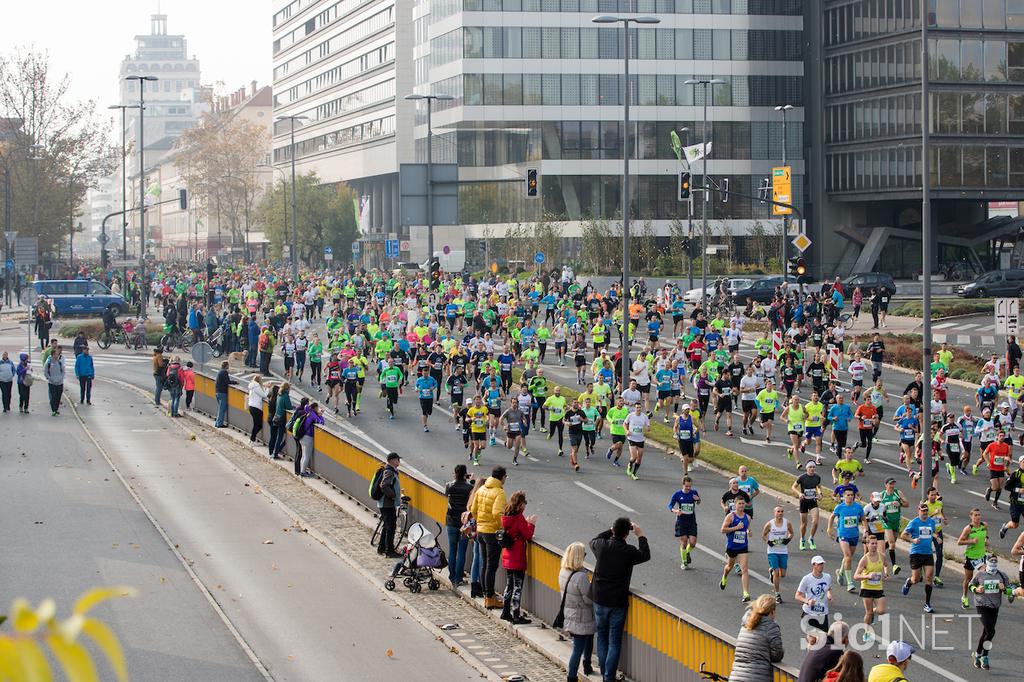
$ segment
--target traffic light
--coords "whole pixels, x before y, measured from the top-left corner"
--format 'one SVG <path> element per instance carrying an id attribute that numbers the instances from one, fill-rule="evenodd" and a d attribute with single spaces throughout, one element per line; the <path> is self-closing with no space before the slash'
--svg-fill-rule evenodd
<path id="1" fill-rule="evenodd" d="M 678 195 L 678 201 L 688 201 L 691 195 L 691 176 L 690 172 L 684 171 L 679 172 Z"/>
<path id="2" fill-rule="evenodd" d="M 795 274 L 800 278 L 801 278 L 807 275 L 808 270 L 806 262 L 803 257 L 797 257 L 796 268 Z"/>
<path id="3" fill-rule="evenodd" d="M 429 285 L 432 290 L 436 290 L 440 287 L 441 271 L 440 261 L 436 258 L 432 258 L 429 267 Z"/>
<path id="4" fill-rule="evenodd" d="M 803 260 L 795 255 L 794 257 L 789 258 L 787 267 L 788 275 L 794 277 L 798 276 L 797 268 L 798 270 L 798 262 Z"/>
<path id="5" fill-rule="evenodd" d="M 796 279 L 797 282 L 802 284 L 809 283 L 812 279 L 809 275 L 809 269 L 805 258 L 801 256 L 794 256 L 789 259 L 788 264 L 788 274 Z"/>
<path id="6" fill-rule="evenodd" d="M 188 203 L 187 190 L 184 188 L 180 188 L 178 194 L 179 208 L 183 211 L 188 209 Z"/>
<path id="7" fill-rule="evenodd" d="M 527 197 L 534 198 L 538 196 L 539 188 L 539 173 L 538 169 L 532 168 L 527 170 L 527 184 L 526 182 Z"/>

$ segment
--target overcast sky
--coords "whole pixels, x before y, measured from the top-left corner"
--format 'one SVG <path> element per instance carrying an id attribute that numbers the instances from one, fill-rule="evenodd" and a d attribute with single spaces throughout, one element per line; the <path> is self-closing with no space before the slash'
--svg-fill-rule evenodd
<path id="1" fill-rule="evenodd" d="M 117 102 L 119 66 L 125 55 L 134 51 L 136 35 L 150 33 L 150 16 L 159 10 L 168 17 L 168 33 L 185 35 L 189 54 L 200 59 L 202 83 L 224 82 L 224 91 L 232 91 L 256 79 L 260 85 L 270 84 L 271 74 L 271 0 L 70 0 L 24 1 L 0 0 L 3 7 L 0 23 L 0 51 L 8 53 L 18 46 L 48 52 L 54 74 L 70 74 L 72 96 L 77 99 L 95 99 L 100 109 Z"/>

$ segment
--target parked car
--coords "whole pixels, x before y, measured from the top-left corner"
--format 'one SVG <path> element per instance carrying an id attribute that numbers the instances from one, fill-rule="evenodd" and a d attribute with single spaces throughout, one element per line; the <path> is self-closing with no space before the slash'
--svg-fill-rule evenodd
<path id="1" fill-rule="evenodd" d="M 752 281 L 749 286 L 735 289 L 732 293 L 734 303 L 739 306 L 745 305 L 748 298 L 757 303 L 765 304 L 770 303 L 774 295 L 776 288 L 783 282 L 783 277 L 779 275 L 777 276 L 770 276 Z"/>
<path id="2" fill-rule="evenodd" d="M 116 314 L 122 314 L 128 311 L 129 305 L 121 295 L 112 293 L 109 288 L 100 282 L 89 280 L 40 280 L 33 283 L 35 294 L 46 298 L 53 302 L 57 315 L 98 315 L 108 308 L 113 308 Z"/>
<path id="3" fill-rule="evenodd" d="M 869 273 L 854 273 L 843 280 L 844 294 L 844 298 L 850 298 L 855 287 L 860 287 L 863 295 L 867 297 L 873 289 L 882 288 L 888 291 L 890 298 L 896 294 L 896 284 L 891 274 L 871 272 Z"/>
<path id="4" fill-rule="evenodd" d="M 1009 269 L 998 271 L 991 271 L 982 275 L 972 282 L 961 286 L 958 291 L 959 296 L 966 298 L 991 297 L 1024 297 L 1024 269 Z"/>
<path id="5" fill-rule="evenodd" d="M 731 296 L 736 290 L 749 287 L 754 281 L 752 278 L 729 278 L 727 281 L 727 291 Z M 701 299 L 701 289 L 700 287 L 685 291 L 683 298 L 686 303 L 692 305 L 699 303 Z M 709 297 L 714 296 L 715 290 L 714 281 L 707 286 L 707 294 Z"/>

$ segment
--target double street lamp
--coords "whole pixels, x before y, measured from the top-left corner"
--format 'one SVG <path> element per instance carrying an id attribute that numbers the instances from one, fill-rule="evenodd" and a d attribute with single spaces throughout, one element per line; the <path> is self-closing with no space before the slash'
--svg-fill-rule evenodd
<path id="1" fill-rule="evenodd" d="M 289 121 L 290 125 L 290 151 L 291 173 L 291 193 L 292 225 L 290 253 L 293 281 L 298 282 L 298 252 L 296 186 L 296 158 L 295 135 L 295 121 L 309 121 L 308 116 L 298 115 L 278 116 L 276 122 Z"/>
<path id="2" fill-rule="evenodd" d="M 125 77 L 129 81 L 138 81 L 139 89 L 139 122 L 138 131 L 139 175 L 140 255 L 140 285 L 142 289 L 140 300 L 140 317 L 145 318 L 147 300 L 149 292 L 149 287 L 146 281 L 145 263 L 146 251 L 145 224 L 145 195 L 146 191 L 145 182 L 144 141 L 145 83 L 158 81 L 157 76 L 146 76 L 139 75 Z"/>
<path id="3" fill-rule="evenodd" d="M 629 327 L 630 321 L 629 307 L 630 303 L 630 274 L 629 270 L 630 234 L 629 162 L 632 136 L 630 132 L 630 98 L 631 92 L 629 70 L 630 48 L 630 24 L 651 25 L 661 23 L 659 18 L 647 15 L 628 17 L 609 15 L 600 15 L 592 18 L 592 22 L 598 24 L 621 24 L 623 31 L 623 42 L 624 46 L 623 57 L 624 70 L 623 91 L 623 163 L 622 192 L 623 240 L 623 267 L 622 322 L 623 326 L 622 341 L 624 374 L 628 367 L 631 340 Z"/>
<path id="4" fill-rule="evenodd" d="M 426 165 L 427 201 L 427 238 L 428 270 L 429 272 L 434 260 L 433 217 L 432 196 L 433 192 L 432 183 L 432 126 L 431 115 L 434 101 L 449 101 L 453 99 L 452 95 L 440 94 L 414 94 L 405 95 L 404 100 L 416 101 L 425 100 L 427 104 L 427 115 L 426 122 L 427 126 L 426 151 L 427 160 Z"/>
<path id="5" fill-rule="evenodd" d="M 701 261 L 702 271 L 701 294 L 701 308 L 707 311 L 707 278 L 708 272 L 707 249 L 708 233 L 707 210 L 709 199 L 710 184 L 708 180 L 707 169 L 707 162 L 709 154 L 708 145 L 708 86 L 725 84 L 724 79 L 712 78 L 687 79 L 683 84 L 703 87 L 703 97 L 702 148 L 701 152 L 702 164 L 702 181 L 700 186 L 702 203 L 702 227 L 701 246 L 702 256 Z"/>

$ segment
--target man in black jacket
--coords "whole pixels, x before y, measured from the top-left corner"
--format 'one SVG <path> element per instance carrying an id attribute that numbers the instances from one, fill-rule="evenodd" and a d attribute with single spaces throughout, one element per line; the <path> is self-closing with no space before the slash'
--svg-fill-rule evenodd
<path id="1" fill-rule="evenodd" d="M 616 519 L 611 529 L 605 531 L 592 540 L 590 545 L 595 557 L 595 566 L 592 585 L 593 599 L 597 629 L 597 649 L 599 663 L 604 682 L 614 682 L 616 676 L 629 598 L 629 589 L 633 567 L 650 560 L 651 554 L 647 539 L 639 525 L 632 523 L 629 518 L 621 517 Z M 625 542 L 631 530 L 636 535 L 638 543 L 636 547 Z"/>
<path id="2" fill-rule="evenodd" d="M 228 410 L 228 398 L 229 386 L 239 383 L 231 378 L 228 371 L 229 363 L 225 360 L 222 364 L 215 381 L 215 393 L 218 406 L 218 414 L 215 423 L 215 428 L 225 428 L 227 424 Z"/>
<path id="3" fill-rule="evenodd" d="M 382 525 L 377 552 L 389 558 L 400 558 L 394 547 L 397 522 L 397 512 L 401 497 L 401 490 L 398 469 L 400 462 L 400 456 L 395 452 L 390 452 L 387 457 L 387 463 L 384 468 L 379 484 L 382 494 L 381 500 L 377 500 L 378 511 L 382 521 Z"/>

